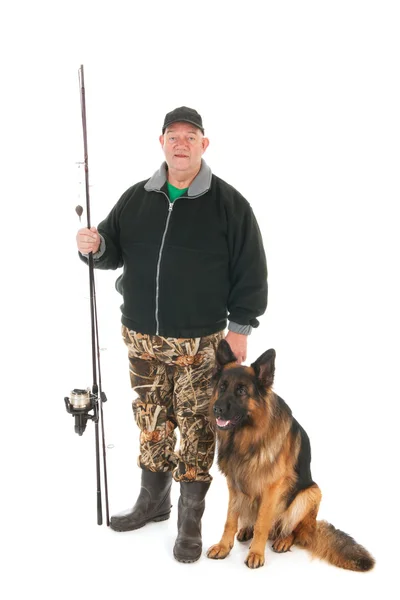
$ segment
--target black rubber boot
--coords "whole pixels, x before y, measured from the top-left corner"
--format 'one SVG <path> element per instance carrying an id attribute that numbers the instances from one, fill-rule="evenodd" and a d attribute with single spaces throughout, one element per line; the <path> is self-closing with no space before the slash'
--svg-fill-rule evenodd
<path id="1" fill-rule="evenodd" d="M 172 472 L 151 472 L 142 468 L 141 489 L 137 501 L 133 508 L 111 517 L 110 526 L 114 531 L 131 531 L 142 527 L 147 523 L 151 521 L 162 521 L 169 518 L 171 506 L 170 493 L 172 481 Z"/>
<path id="2" fill-rule="evenodd" d="M 173 551 L 174 556 L 179 562 L 190 563 L 197 561 L 201 557 L 202 548 L 201 525 L 201 520 L 205 507 L 205 496 L 210 486 L 210 482 L 180 482 L 181 493 L 178 504 L 178 534 Z"/>

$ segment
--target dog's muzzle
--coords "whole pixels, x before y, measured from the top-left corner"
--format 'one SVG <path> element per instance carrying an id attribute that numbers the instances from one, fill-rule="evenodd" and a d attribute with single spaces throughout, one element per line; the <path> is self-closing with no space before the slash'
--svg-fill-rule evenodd
<path id="1" fill-rule="evenodd" d="M 242 417 L 239 415 L 235 415 L 227 419 L 226 411 L 222 407 L 215 404 L 213 408 L 213 411 L 216 422 L 217 427 L 220 429 L 230 429 L 236 426 L 240 421 Z"/>

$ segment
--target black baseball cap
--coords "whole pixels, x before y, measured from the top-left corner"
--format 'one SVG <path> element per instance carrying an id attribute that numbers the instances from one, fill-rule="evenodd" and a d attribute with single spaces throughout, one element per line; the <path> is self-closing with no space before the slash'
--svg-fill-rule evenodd
<path id="1" fill-rule="evenodd" d="M 182 106 L 166 114 L 162 130 L 163 135 L 169 125 L 175 122 L 185 122 L 190 123 L 194 125 L 201 130 L 204 135 L 204 130 L 201 117 L 199 113 L 194 109 Z"/>

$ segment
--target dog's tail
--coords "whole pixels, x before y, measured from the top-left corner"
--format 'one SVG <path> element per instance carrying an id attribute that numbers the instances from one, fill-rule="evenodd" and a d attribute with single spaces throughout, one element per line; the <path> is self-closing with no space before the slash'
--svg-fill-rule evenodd
<path id="1" fill-rule="evenodd" d="M 299 545 L 309 550 L 314 556 L 324 560 L 336 566 L 346 569 L 363 572 L 371 570 L 375 564 L 375 560 L 366 549 L 355 541 L 352 537 L 325 521 L 317 521 L 314 531 L 305 538 L 302 539 Z"/>

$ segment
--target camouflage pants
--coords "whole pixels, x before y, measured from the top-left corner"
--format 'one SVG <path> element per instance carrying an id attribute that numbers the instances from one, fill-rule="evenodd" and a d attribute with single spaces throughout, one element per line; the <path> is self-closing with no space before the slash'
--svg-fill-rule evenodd
<path id="1" fill-rule="evenodd" d="M 138 395 L 132 405 L 136 422 L 140 429 L 140 455 L 138 459 L 139 466 L 155 472 L 172 470 L 175 481 L 212 481 L 209 471 L 213 462 L 215 447 L 215 435 L 209 417 L 209 405 L 212 391 L 211 386 L 211 377 L 215 363 L 215 351 L 219 342 L 224 336 L 223 332 L 200 338 L 186 338 L 180 339 L 140 334 L 122 326 L 123 339 L 128 348 L 131 384 Z M 175 431 L 177 426 L 180 438 L 179 452 L 175 449 L 177 438 Z"/>

